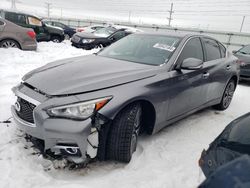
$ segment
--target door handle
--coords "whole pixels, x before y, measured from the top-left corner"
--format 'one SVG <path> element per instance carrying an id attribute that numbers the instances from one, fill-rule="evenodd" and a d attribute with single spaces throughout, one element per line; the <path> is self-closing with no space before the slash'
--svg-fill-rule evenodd
<path id="1" fill-rule="evenodd" d="M 202 77 L 205 79 L 207 79 L 210 75 L 211 74 L 207 72 L 202 74 L 204 75 Z"/>
<path id="2" fill-rule="evenodd" d="M 227 65 L 226 70 L 230 70 L 231 69 L 231 65 Z"/>

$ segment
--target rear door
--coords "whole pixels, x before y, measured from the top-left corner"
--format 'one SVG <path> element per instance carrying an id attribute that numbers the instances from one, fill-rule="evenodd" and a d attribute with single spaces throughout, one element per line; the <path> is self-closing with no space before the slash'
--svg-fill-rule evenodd
<path id="1" fill-rule="evenodd" d="M 231 75 L 232 62 L 227 61 L 226 57 L 226 51 L 224 46 L 219 43 L 215 40 L 210 38 L 202 37 L 203 47 L 204 45 L 205 59 L 206 59 L 203 66 L 207 77 L 205 85 L 206 87 L 206 103 L 216 99 L 219 99 L 221 97 L 224 90 L 226 84 L 229 79 L 230 79 Z"/>
<path id="2" fill-rule="evenodd" d="M 204 85 L 203 87 L 204 82 L 203 75 L 204 72 L 202 68 L 197 70 L 188 70 L 178 69 L 170 71 L 172 87 L 168 90 L 171 97 L 170 102 L 168 113 L 168 118 L 171 119 L 184 114 L 202 105 L 204 101 L 204 95 L 203 97 L 204 89 Z M 177 67 L 181 65 L 184 59 L 191 58 L 195 58 L 199 59 L 203 61 L 204 60 L 204 56 L 201 41 L 199 37 L 193 37 L 186 43 L 177 60 Z"/>

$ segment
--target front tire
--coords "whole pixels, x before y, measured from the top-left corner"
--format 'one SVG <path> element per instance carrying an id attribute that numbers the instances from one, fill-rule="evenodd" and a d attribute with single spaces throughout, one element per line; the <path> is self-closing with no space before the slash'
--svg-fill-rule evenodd
<path id="1" fill-rule="evenodd" d="M 141 119 L 142 109 L 140 104 L 139 103 L 135 103 L 135 104 L 130 105 L 120 112 L 114 120 L 109 133 L 107 143 L 107 159 L 114 160 L 127 163 L 131 160 L 132 156 L 132 155 L 136 149 L 137 145 L 137 141 L 141 125 Z"/>
<path id="2" fill-rule="evenodd" d="M 218 110 L 222 110 L 222 111 L 227 109 L 229 106 L 232 100 L 236 86 L 234 81 L 232 78 L 227 85 L 224 91 L 223 96 L 220 103 L 219 104 L 214 106 L 214 108 Z"/>

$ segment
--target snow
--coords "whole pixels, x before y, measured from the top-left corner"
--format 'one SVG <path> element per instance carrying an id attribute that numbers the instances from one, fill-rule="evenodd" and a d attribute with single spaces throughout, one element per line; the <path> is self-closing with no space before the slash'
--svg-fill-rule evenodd
<path id="1" fill-rule="evenodd" d="M 106 188 L 128 188 L 140 187 L 147 188 L 163 188 L 167 187 L 174 188 L 178 188 L 182 187 L 189 188 L 197 187 L 204 178 L 201 171 L 198 166 L 198 159 L 203 148 L 207 148 L 209 143 L 219 134 L 230 121 L 250 111 L 249 84 L 245 83 L 238 86 L 232 103 L 228 110 L 222 112 L 218 112 L 212 109 L 206 109 L 180 121 L 152 136 L 148 136 L 144 135 L 140 138 L 137 150 L 129 164 L 125 164 L 113 162 L 98 162 L 91 164 L 85 169 L 71 171 L 66 169 L 54 169 L 48 170 L 51 166 L 51 162 L 43 159 L 39 154 L 34 154 L 35 150 L 23 139 L 23 133 L 18 130 L 13 122 L 8 125 L 0 123 L 0 186 L 2 188 L 36 188 L 40 187 L 51 188 L 57 187 L 64 188 L 73 188 L 77 187 L 86 188 L 97 188 L 101 187 Z M 18 84 L 25 73 L 35 68 L 55 60 L 76 56 L 91 54 L 97 50 L 87 51 L 75 48 L 70 46 L 69 42 L 64 42 L 60 44 L 56 44 L 51 42 L 38 43 L 38 48 L 37 52 L 23 51 L 16 49 L 0 49 L 0 121 L 4 120 L 10 117 L 10 105 L 14 103 L 15 99 L 11 91 L 12 87 Z"/>

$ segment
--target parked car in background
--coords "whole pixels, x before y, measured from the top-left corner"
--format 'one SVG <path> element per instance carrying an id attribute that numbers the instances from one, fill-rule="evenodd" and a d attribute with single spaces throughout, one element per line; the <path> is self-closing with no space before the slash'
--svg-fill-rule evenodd
<path id="1" fill-rule="evenodd" d="M 99 30 L 104 28 L 108 26 L 100 25 L 90 25 L 92 26 L 80 27 L 75 30 L 78 32 L 83 32 L 92 33 Z"/>
<path id="2" fill-rule="evenodd" d="M 239 58 L 241 66 L 240 77 L 241 80 L 246 80 L 250 81 L 250 45 L 247 45 L 245 46 L 240 49 L 236 51 L 233 51 L 233 54 L 237 57 Z"/>
<path id="3" fill-rule="evenodd" d="M 63 29 L 64 31 L 64 35 L 66 40 L 69 40 L 76 32 L 76 28 L 73 28 L 67 25 L 60 22 L 56 21 L 43 20 L 44 23 L 48 25 L 58 27 Z"/>
<path id="4" fill-rule="evenodd" d="M 45 24 L 38 18 L 32 15 L 27 14 L 19 12 L 10 11 L 0 10 L 0 16 L 5 19 L 10 21 L 20 26 L 28 28 L 31 28 L 35 31 L 36 35 L 36 39 L 38 42 L 43 41 L 47 41 L 60 42 L 64 40 L 64 33 L 62 29 L 57 27 L 49 26 Z"/>
<path id="5" fill-rule="evenodd" d="M 78 48 L 82 48 L 88 50 L 92 49 L 96 47 L 104 47 L 108 46 L 113 43 L 128 35 L 133 33 L 135 31 L 128 28 L 116 27 L 110 26 L 112 27 L 107 27 L 99 30 L 92 33 L 82 33 L 84 32 L 79 33 L 79 32 L 74 35 L 73 36 L 71 40 L 72 44 L 72 46 L 74 46 Z"/>
<path id="6" fill-rule="evenodd" d="M 15 122 L 24 132 L 41 141 L 40 146 L 44 146 L 43 153 L 49 153 L 54 152 L 56 156 L 61 156 L 77 163 L 86 162 L 89 157 L 96 157 L 100 160 L 115 160 L 123 162 L 129 162 L 137 146 L 138 134 L 142 132 L 152 134 L 173 123 L 201 109 L 212 106 L 219 110 L 224 110 L 228 108 L 232 99 L 239 77 L 239 68 L 237 64 L 237 58 L 231 54 L 226 52 L 226 48 L 218 41 L 210 37 L 199 35 L 189 35 L 174 33 L 162 33 L 148 34 L 142 33 L 132 34 L 114 43 L 96 54 L 56 61 L 34 70 L 24 76 L 21 83 L 12 89 L 17 97 L 16 104 L 11 107 L 12 114 Z"/>
<path id="7" fill-rule="evenodd" d="M 24 50 L 36 50 L 37 46 L 36 37 L 35 31 L 34 33 L 33 29 L 21 27 L 0 17 L 0 47 L 5 48 L 18 48 Z"/>
<path id="8" fill-rule="evenodd" d="M 206 177 L 210 176 L 217 168 L 245 154 L 250 155 L 250 113 L 248 113 L 231 122 L 224 130 L 210 145 L 208 149 L 202 152 L 201 157 L 199 161 L 199 165 Z"/>

